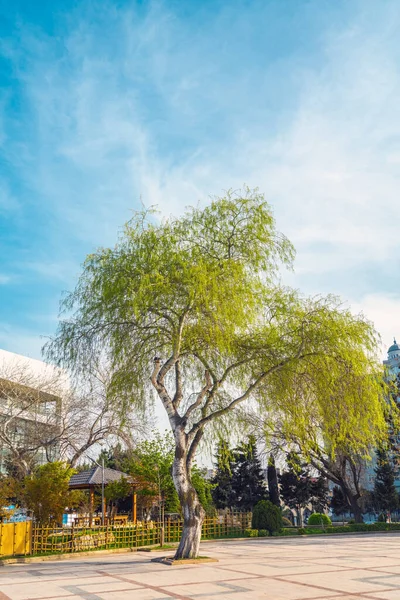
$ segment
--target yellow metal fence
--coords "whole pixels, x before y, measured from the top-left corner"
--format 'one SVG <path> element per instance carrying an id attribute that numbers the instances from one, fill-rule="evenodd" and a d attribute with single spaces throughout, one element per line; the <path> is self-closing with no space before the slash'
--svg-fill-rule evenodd
<path id="1" fill-rule="evenodd" d="M 138 548 L 158 544 L 163 537 L 165 544 L 178 542 L 182 533 L 182 521 L 173 521 L 167 520 L 164 524 L 157 522 L 117 525 L 76 527 L 39 526 L 31 523 L 24 523 L 0 525 L 0 539 L 5 539 L 4 543 L 0 543 L 0 556 L 24 555 L 29 554 L 37 555 L 59 553 L 69 553 L 92 550 L 123 548 Z M 227 515 L 205 519 L 202 530 L 202 539 L 213 539 L 242 536 L 245 530 L 251 526 L 251 513 L 234 513 Z"/>
<path id="2" fill-rule="evenodd" d="M 0 524 L 0 556 L 25 555 L 31 554 L 32 550 L 32 522 L 21 522 L 19 523 Z"/>

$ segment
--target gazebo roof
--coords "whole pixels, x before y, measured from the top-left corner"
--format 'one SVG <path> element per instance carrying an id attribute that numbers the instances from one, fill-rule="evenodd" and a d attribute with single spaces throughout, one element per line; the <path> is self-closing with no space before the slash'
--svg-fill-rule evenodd
<path id="1" fill-rule="evenodd" d="M 91 469 L 86 471 L 82 471 L 73 475 L 70 480 L 69 485 L 69 489 L 88 489 L 92 487 L 102 486 L 102 467 L 96 466 Z M 124 477 L 130 479 L 129 475 L 119 471 L 105 467 L 104 470 L 104 484 L 106 485 L 112 482 L 117 481 Z"/>

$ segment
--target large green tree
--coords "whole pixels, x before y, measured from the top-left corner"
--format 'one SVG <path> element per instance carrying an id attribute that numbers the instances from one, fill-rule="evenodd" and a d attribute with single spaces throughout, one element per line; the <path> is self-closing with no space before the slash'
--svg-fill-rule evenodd
<path id="1" fill-rule="evenodd" d="M 232 465 L 232 480 L 231 484 L 232 492 L 231 500 L 234 507 L 242 511 L 251 511 L 254 505 L 262 500 L 266 500 L 268 496 L 267 487 L 260 460 L 257 453 L 256 441 L 254 436 L 249 436 L 248 440 L 242 443 L 234 450 L 233 455 L 234 459 Z"/>
<path id="2" fill-rule="evenodd" d="M 375 470 L 376 477 L 374 485 L 373 496 L 374 503 L 378 510 L 389 514 L 399 507 L 399 495 L 394 484 L 395 478 L 394 473 L 394 469 L 387 451 L 381 447 L 376 450 L 377 464 Z"/>
<path id="3" fill-rule="evenodd" d="M 87 257 L 75 290 L 63 299 L 63 315 L 56 337 L 46 348 L 47 357 L 84 373 L 101 353 L 105 354 L 113 372 L 112 392 L 123 413 L 131 402 L 140 407 L 150 403 L 149 381 L 167 414 L 175 442 L 173 478 L 183 511 L 184 527 L 176 558 L 192 557 L 198 554 L 204 511 L 191 480 L 191 467 L 205 431 L 216 420 L 232 415 L 237 407 L 248 400 L 257 401 L 263 408 L 275 406 L 285 414 L 293 416 L 293 403 L 289 390 L 312 392 L 313 411 L 325 414 L 332 448 L 343 438 L 350 435 L 355 446 L 380 436 L 384 428 L 382 390 L 375 378 L 366 376 L 376 371 L 378 363 L 373 355 L 376 347 L 375 331 L 362 316 L 354 316 L 334 297 L 306 298 L 280 284 L 279 264 L 291 266 L 294 255 L 292 244 L 276 230 L 271 209 L 260 192 L 247 189 L 212 200 L 205 208 L 191 208 L 180 217 L 157 220 L 148 211 L 138 212 L 126 226 L 114 248 L 101 248 Z M 333 393 L 343 379 L 359 383 L 342 394 Z M 300 403 L 298 429 L 309 427 L 308 417 Z"/>
<path id="4" fill-rule="evenodd" d="M 328 496 L 328 488 L 326 480 L 320 477 L 315 477 L 310 471 L 308 465 L 304 464 L 296 454 L 293 453 L 288 456 L 288 469 L 282 472 L 279 479 L 280 483 L 280 494 L 285 504 L 290 508 L 295 510 L 297 515 L 297 523 L 301 528 L 303 525 L 303 511 L 307 506 L 311 505 L 314 511 L 318 512 L 325 509 L 329 503 Z"/>
<path id="5" fill-rule="evenodd" d="M 221 439 L 218 444 L 215 459 L 215 473 L 212 482 L 213 486 L 212 495 L 216 508 L 221 509 L 230 508 L 232 505 L 232 470 L 233 454 L 227 441 L 223 439 Z"/>

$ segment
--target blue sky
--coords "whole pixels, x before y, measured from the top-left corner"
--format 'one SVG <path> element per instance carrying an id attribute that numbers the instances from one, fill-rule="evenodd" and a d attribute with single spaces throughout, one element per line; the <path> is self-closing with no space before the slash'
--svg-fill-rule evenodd
<path id="1" fill-rule="evenodd" d="M 363 310 L 374 321 L 386 344 L 400 329 L 399 259 L 398 255 L 400 139 L 400 3 L 396 0 L 253 0 L 137 2 L 96 2 L 57 0 L 0 0 L 0 348 L 38 358 L 45 336 L 54 333 L 61 291 L 72 288 L 85 255 L 97 246 L 114 244 L 119 228 L 139 204 L 158 205 L 164 214 L 176 213 L 229 187 L 259 186 L 273 205 L 279 228 L 292 239 L 298 250 L 295 273 L 286 280 L 308 293 L 338 293 L 357 310 Z"/>

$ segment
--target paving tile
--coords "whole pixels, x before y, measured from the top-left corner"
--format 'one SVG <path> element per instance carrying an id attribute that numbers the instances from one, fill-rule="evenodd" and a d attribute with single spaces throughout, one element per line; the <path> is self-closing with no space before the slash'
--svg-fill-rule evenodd
<path id="1" fill-rule="evenodd" d="M 331 590 L 335 590 L 338 593 L 360 593 L 373 592 L 397 585 L 400 585 L 400 576 L 393 575 L 385 577 L 379 574 L 378 577 L 366 569 L 360 570 L 358 569 L 353 571 L 343 571 L 335 573 L 318 573 L 312 576 L 306 575 L 282 576 L 282 581 L 298 582 L 307 585 L 313 585 Z"/>
<path id="2" fill-rule="evenodd" d="M 400 600 L 400 534 L 341 538 L 301 538 L 270 540 L 245 540 L 238 542 L 215 542 L 203 544 L 200 553 L 217 557 L 219 562 L 212 565 L 189 565 L 177 568 L 171 568 L 151 562 L 152 555 L 137 553 L 83 557 L 63 562 L 53 561 L 0 567 L 0 600 L 44 600 L 48 598 L 53 600 L 152 600 L 203 598 L 210 600 L 251 600 L 266 598 L 270 600 L 348 600 L 356 598 L 374 600 Z"/>

